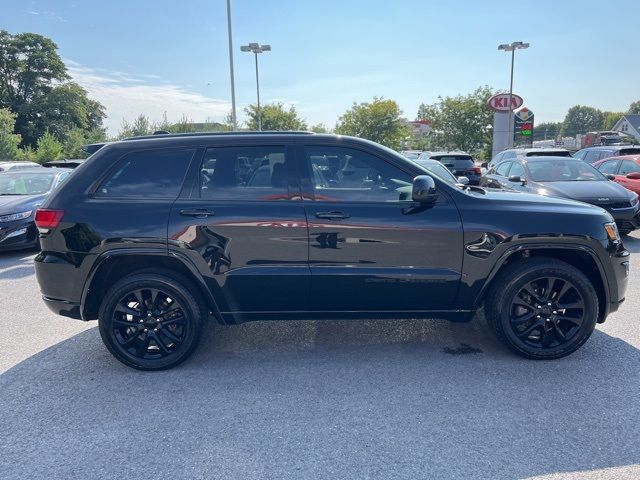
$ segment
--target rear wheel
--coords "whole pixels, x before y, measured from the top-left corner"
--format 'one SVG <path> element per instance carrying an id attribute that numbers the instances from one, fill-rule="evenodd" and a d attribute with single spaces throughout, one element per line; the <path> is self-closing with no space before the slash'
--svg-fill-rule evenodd
<path id="1" fill-rule="evenodd" d="M 594 288 L 589 280 L 581 271 L 566 263 L 555 259 L 534 258 L 515 263 L 505 268 L 495 280 L 486 302 L 487 321 L 498 338 L 511 349 L 522 356 L 535 359 L 555 359 L 571 354 L 585 343 L 595 328 L 598 315 L 598 299 Z"/>
<path id="2" fill-rule="evenodd" d="M 169 276 L 159 273 L 148 272 L 136 274 L 126 277 L 118 282 L 107 292 L 101 305 L 99 315 L 99 328 L 102 339 L 109 351 L 121 362 L 131 367 L 143 370 L 160 370 L 174 367 L 189 357 L 196 347 L 200 337 L 203 321 L 207 313 L 198 293 L 188 280 L 178 275 Z"/>

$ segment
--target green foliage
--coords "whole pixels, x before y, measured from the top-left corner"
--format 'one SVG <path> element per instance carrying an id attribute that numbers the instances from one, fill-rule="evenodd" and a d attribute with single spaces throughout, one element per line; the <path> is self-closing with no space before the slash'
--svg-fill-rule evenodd
<path id="1" fill-rule="evenodd" d="M 533 141 L 544 140 L 553 140 L 560 136 L 562 128 L 562 122 L 546 122 L 534 126 L 533 137 Z"/>
<path id="2" fill-rule="evenodd" d="M 467 95 L 459 95 L 455 97 L 438 97 L 438 101 L 432 105 L 421 104 L 418 111 L 418 119 L 427 119 L 431 121 L 433 130 L 430 135 L 432 144 L 448 150 L 463 150 L 469 152 L 476 152 L 485 148 L 491 143 L 491 126 L 493 122 L 493 113 L 486 105 L 487 101 L 494 93 L 492 89 L 487 86 L 477 88 L 474 92 Z"/>
<path id="3" fill-rule="evenodd" d="M 397 150 L 401 148 L 404 139 L 410 135 L 410 130 L 401 116 L 402 112 L 396 101 L 375 97 L 371 103 L 356 103 L 339 118 L 335 130 L 336 134 L 350 135 L 368 139 Z"/>
<path id="4" fill-rule="evenodd" d="M 309 129 L 313 132 L 318 133 L 329 133 L 329 131 L 325 125 L 321 123 L 319 123 L 314 125 Z"/>
<path id="5" fill-rule="evenodd" d="M 292 106 L 287 110 L 282 103 L 274 103 L 272 104 L 262 105 L 260 109 L 261 113 L 262 131 L 307 130 L 307 125 L 305 121 L 298 116 L 296 109 Z M 258 107 L 254 104 L 250 104 L 244 111 L 248 117 L 247 124 L 248 130 L 258 130 Z"/>
<path id="6" fill-rule="evenodd" d="M 88 131 L 77 128 L 68 132 L 63 143 L 63 158 L 70 159 L 84 158 L 88 156 L 82 149 L 83 146 L 87 144 L 103 142 L 107 139 L 103 129 L 97 129 Z"/>
<path id="7" fill-rule="evenodd" d="M 24 145 L 34 146 L 39 138 L 49 131 L 60 140 L 64 140 L 67 133 L 76 128 L 87 130 L 102 128 L 102 121 L 105 116 L 104 107 L 97 102 L 89 99 L 85 90 L 69 80 L 65 66 L 57 52 L 57 46 L 51 39 L 32 33 L 25 33 L 13 35 L 2 29 L 0 33 L 0 108 L 8 108 L 17 114 L 14 132 L 20 134 Z"/>
<path id="8" fill-rule="evenodd" d="M 36 152 L 33 148 L 29 146 L 26 146 L 19 149 L 17 155 L 15 159 L 21 161 L 36 161 Z"/>
<path id="9" fill-rule="evenodd" d="M 640 114 L 640 100 L 633 102 L 630 106 L 627 113 L 632 114 Z"/>
<path id="10" fill-rule="evenodd" d="M 19 146 L 21 139 L 20 135 L 13 134 L 16 116 L 16 115 L 8 109 L 4 108 L 0 110 L 0 160 L 10 160 L 17 159 L 19 154 Z"/>
<path id="11" fill-rule="evenodd" d="M 59 160 L 63 158 L 63 144 L 55 138 L 55 136 L 48 132 L 47 132 L 37 140 L 37 148 L 35 158 L 38 163 L 43 163 L 47 161 Z"/>
<path id="12" fill-rule="evenodd" d="M 134 120 L 133 123 L 123 120 L 120 131 L 117 136 L 117 139 L 121 139 L 134 136 L 143 136 L 152 134 L 154 130 L 154 126 L 147 116 L 143 114 L 139 114 Z"/>
<path id="13" fill-rule="evenodd" d="M 603 123 L 603 130 L 611 130 L 614 126 L 622 117 L 625 114 L 621 112 L 612 112 L 606 111 L 602 113 L 604 118 Z"/>
<path id="14" fill-rule="evenodd" d="M 604 116 L 603 112 L 595 108 L 587 106 L 577 105 L 570 108 L 567 113 L 563 122 L 563 127 L 562 134 L 566 136 L 574 136 L 578 134 L 583 134 L 590 131 L 598 131 L 603 130 L 604 124 Z"/>

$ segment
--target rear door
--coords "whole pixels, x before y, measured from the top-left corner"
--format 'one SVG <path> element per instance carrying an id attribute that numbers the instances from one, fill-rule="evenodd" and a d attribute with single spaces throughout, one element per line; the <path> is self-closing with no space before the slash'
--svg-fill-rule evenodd
<path id="1" fill-rule="evenodd" d="M 192 172 L 193 188 L 174 203 L 169 222 L 169 248 L 188 255 L 203 273 L 223 312 L 242 312 L 288 311 L 304 309 L 308 300 L 310 280 L 308 261 L 308 230 L 291 149 L 283 145 L 266 144 L 261 146 L 228 146 L 207 148 L 203 157 Z"/>
<path id="2" fill-rule="evenodd" d="M 413 176 L 397 164 L 372 152 L 353 147 L 326 145 L 307 145 L 301 153 L 301 170 L 306 179 L 303 184 L 310 239 L 309 257 L 312 275 L 312 284 L 310 308 L 314 310 L 357 311 L 439 310 L 452 308 L 461 276 L 463 244 L 461 220 L 454 202 L 444 192 L 432 208 L 421 208 L 410 200 Z"/>

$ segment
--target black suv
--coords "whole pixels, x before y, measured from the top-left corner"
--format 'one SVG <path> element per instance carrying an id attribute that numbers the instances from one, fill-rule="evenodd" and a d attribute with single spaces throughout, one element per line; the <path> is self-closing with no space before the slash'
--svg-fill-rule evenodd
<path id="1" fill-rule="evenodd" d="M 630 262 L 610 215 L 604 210 L 581 203 L 522 193 L 488 191 L 478 187 L 461 187 L 445 182 L 393 151 L 366 140 L 339 136 L 293 133 L 166 135 L 136 138 L 105 145 L 78 167 L 70 179 L 47 200 L 36 216 L 43 251 L 35 259 L 37 276 L 47 306 L 60 315 L 86 320 L 98 319 L 101 338 L 114 356 L 131 367 L 150 370 L 169 368 L 186 359 L 196 347 L 204 320 L 212 318 L 226 325 L 255 320 L 358 318 L 446 318 L 456 321 L 470 320 L 482 305 L 493 332 L 511 349 L 527 358 L 554 359 L 574 352 L 624 299 Z"/>

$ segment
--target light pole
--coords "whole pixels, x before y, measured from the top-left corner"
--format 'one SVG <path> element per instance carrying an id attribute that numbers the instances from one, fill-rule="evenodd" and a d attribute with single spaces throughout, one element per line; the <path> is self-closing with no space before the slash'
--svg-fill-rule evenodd
<path id="1" fill-rule="evenodd" d="M 227 12 L 228 34 L 228 46 L 229 50 L 230 70 L 231 91 L 232 107 L 232 127 L 234 131 L 237 129 L 236 104 L 235 93 L 234 70 L 233 56 L 232 35 L 231 10 L 231 0 L 227 0 Z"/>
<path id="2" fill-rule="evenodd" d="M 509 101 L 509 115 L 508 122 L 509 136 L 508 147 L 513 147 L 513 110 L 512 106 L 513 84 L 514 66 L 515 54 L 515 50 L 520 49 L 525 49 L 529 48 L 530 44 L 519 41 L 509 44 L 502 44 L 498 46 L 498 50 L 503 50 L 507 52 L 511 52 L 511 69 L 510 78 Z"/>
<path id="3" fill-rule="evenodd" d="M 258 54 L 264 52 L 271 51 L 271 45 L 261 45 L 257 43 L 250 43 L 250 44 L 241 46 L 241 52 L 250 52 L 254 53 L 255 59 L 256 89 L 257 87 L 257 103 L 258 125 L 258 131 L 262 130 L 261 112 L 260 99 L 259 76 L 258 63 Z"/>

